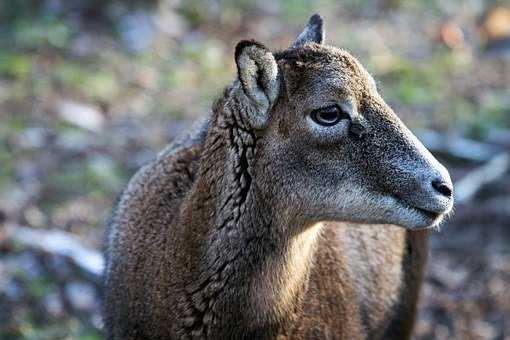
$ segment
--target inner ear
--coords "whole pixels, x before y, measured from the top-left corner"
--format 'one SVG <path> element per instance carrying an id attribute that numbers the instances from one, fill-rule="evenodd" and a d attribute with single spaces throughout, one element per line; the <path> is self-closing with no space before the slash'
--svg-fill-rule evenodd
<path id="1" fill-rule="evenodd" d="M 295 48 L 311 42 L 319 44 L 323 44 L 325 37 L 324 25 L 322 17 L 317 13 L 310 17 L 307 24 L 302 32 L 298 36 L 291 46 L 291 48 Z"/>
<path id="2" fill-rule="evenodd" d="M 247 98 L 250 109 L 249 118 L 255 125 L 259 126 L 263 125 L 267 117 L 267 114 L 278 98 L 280 91 L 280 76 L 278 66 L 272 52 L 267 49 L 264 45 L 252 40 L 240 41 L 236 47 L 235 58 L 238 71 L 238 77 L 243 91 Z"/>

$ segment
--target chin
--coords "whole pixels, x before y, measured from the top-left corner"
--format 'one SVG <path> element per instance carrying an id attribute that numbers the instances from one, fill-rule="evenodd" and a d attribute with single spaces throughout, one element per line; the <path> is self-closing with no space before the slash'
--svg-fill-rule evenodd
<path id="1" fill-rule="evenodd" d="M 441 224 L 445 219 L 448 213 L 437 213 L 424 210 L 417 208 L 411 207 L 413 208 L 407 208 L 408 211 L 404 214 L 402 221 L 398 224 L 407 229 L 411 230 L 415 230 L 434 229 L 439 230 Z"/>
<path id="2" fill-rule="evenodd" d="M 432 229 L 439 230 L 440 226 L 444 219 L 443 217 L 439 217 L 437 218 L 432 220 L 420 221 L 414 221 L 407 224 L 407 225 L 403 227 L 410 230 L 421 230 Z"/>
<path id="3" fill-rule="evenodd" d="M 404 202 L 400 200 L 392 197 L 384 202 L 391 212 L 388 217 L 395 220 L 389 223 L 398 225 L 406 229 L 413 230 L 438 229 L 441 224 L 450 213 L 452 209 L 451 205 L 443 211 L 438 212 L 422 209 Z"/>
<path id="4" fill-rule="evenodd" d="M 324 207 L 320 208 L 320 216 L 319 220 L 324 221 L 351 222 L 365 224 L 393 224 L 409 230 L 439 229 L 440 225 L 451 212 L 451 206 L 443 212 L 435 212 L 415 207 L 404 202 L 392 196 L 387 196 L 379 197 L 371 195 L 367 195 L 355 205 L 342 205 L 342 201 L 331 202 L 330 210 Z M 345 214 L 346 211 L 352 212 L 349 214 Z M 324 211 L 330 211 L 324 215 Z M 342 209 L 337 208 L 341 205 Z"/>

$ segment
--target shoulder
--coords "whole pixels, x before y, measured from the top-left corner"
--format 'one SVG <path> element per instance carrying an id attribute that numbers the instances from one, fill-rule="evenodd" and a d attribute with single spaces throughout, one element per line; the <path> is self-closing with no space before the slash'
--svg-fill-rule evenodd
<path id="1" fill-rule="evenodd" d="M 159 192 L 164 191 L 168 191 L 179 184 L 184 184 L 193 180 L 194 175 L 206 135 L 208 130 L 210 117 L 207 116 L 200 119 L 179 137 L 161 151 L 153 161 L 140 169 L 131 179 L 123 194 L 123 196 L 132 192 L 137 192 L 141 189 L 148 190 L 157 188 Z"/>
<path id="2" fill-rule="evenodd" d="M 163 161 L 167 158 L 171 158 L 183 150 L 194 148 L 202 146 L 206 137 L 207 133 L 209 129 L 211 117 L 210 114 L 199 119 L 187 130 L 180 136 L 170 144 L 161 151 L 156 158 L 156 162 Z"/>
<path id="3" fill-rule="evenodd" d="M 131 179 L 128 184 L 120 195 L 110 219 L 108 234 L 108 241 L 117 234 L 114 230 L 129 228 L 129 226 L 137 228 L 143 228 L 147 221 L 158 219 L 164 215 L 170 217 L 175 214 L 175 210 L 179 205 L 182 199 L 194 182 L 199 163 L 200 156 L 209 124 L 209 117 L 200 120 L 189 130 L 160 152 L 154 160 L 140 169 Z"/>

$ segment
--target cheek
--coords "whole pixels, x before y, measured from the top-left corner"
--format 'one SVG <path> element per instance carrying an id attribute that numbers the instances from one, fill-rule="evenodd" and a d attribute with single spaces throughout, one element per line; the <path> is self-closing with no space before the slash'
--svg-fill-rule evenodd
<path id="1" fill-rule="evenodd" d="M 294 180 L 293 184 L 309 190 L 316 188 L 321 191 L 327 191 L 332 187 L 337 187 L 341 186 L 353 176 L 352 169 L 349 159 L 342 148 L 337 145 L 325 147 L 320 147 L 308 145 L 299 151 L 289 164 L 293 165 L 289 169 L 289 174 Z"/>
<path id="2" fill-rule="evenodd" d="M 340 122 L 338 127 L 332 127 L 331 133 L 324 134 L 324 131 L 318 131 L 313 136 L 311 131 L 302 131 L 291 133 L 289 138 L 284 140 L 269 137 L 265 140 L 259 153 L 262 157 L 257 162 L 257 174 L 260 178 L 260 182 L 264 182 L 265 190 L 280 195 L 285 195 L 289 192 L 296 191 L 301 191 L 305 188 L 309 190 L 329 191 L 331 187 L 342 186 L 344 182 L 349 180 L 357 175 L 353 172 L 352 158 L 348 151 L 353 147 L 349 141 L 338 137 L 341 132 L 348 128 Z"/>

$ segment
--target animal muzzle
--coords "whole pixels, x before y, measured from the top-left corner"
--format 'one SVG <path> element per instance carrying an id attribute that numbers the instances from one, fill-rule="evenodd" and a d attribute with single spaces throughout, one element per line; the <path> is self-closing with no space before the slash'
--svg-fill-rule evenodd
<path id="1" fill-rule="evenodd" d="M 411 190 L 407 190 L 404 192 L 398 191 L 394 194 L 397 198 L 413 208 L 420 210 L 431 215 L 440 215 L 447 214 L 451 209 L 453 205 L 453 188 L 450 177 L 447 172 L 441 173 L 435 171 L 428 173 L 424 172 L 422 173 L 414 174 L 414 177 L 408 179 L 410 182 Z"/>
<path id="2" fill-rule="evenodd" d="M 399 175 L 400 179 L 400 185 L 394 188 L 395 196 L 404 203 L 411 207 L 433 216 L 437 216 L 447 214 L 453 208 L 453 185 L 449 174 L 445 167 L 437 161 L 423 145 L 415 138 L 414 143 L 417 153 L 417 157 L 410 163 L 404 164 Z M 399 190 L 399 188 L 404 188 L 404 190 Z"/>

